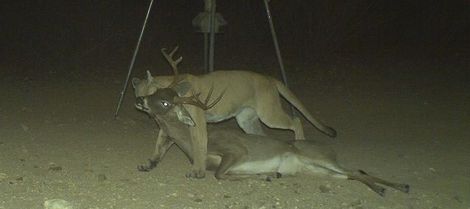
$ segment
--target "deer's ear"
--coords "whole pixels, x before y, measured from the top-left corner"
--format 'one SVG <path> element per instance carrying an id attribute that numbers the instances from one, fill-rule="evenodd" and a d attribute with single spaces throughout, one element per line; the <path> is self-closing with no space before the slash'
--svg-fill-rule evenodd
<path id="1" fill-rule="evenodd" d="M 191 88 L 192 87 L 190 83 L 186 81 L 183 81 L 179 83 L 172 88 L 177 92 L 178 96 L 183 96 L 187 94 L 187 93 Z"/>
<path id="2" fill-rule="evenodd" d="M 180 121 L 185 124 L 189 126 L 195 126 L 195 123 L 187 110 L 181 105 L 176 105 L 175 108 L 176 113 L 179 121 Z"/>

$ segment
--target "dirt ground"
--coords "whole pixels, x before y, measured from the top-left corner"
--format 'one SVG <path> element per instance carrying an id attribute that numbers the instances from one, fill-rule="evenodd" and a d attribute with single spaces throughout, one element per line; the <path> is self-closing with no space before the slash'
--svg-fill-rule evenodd
<path id="1" fill-rule="evenodd" d="M 152 172 L 140 172 L 135 168 L 152 154 L 157 127 L 146 115 L 133 108 L 133 95 L 129 88 L 118 119 L 113 117 L 119 94 L 126 72 L 109 73 L 110 69 L 100 68 L 77 71 L 44 71 L 40 77 L 17 72 L 14 65 L 2 66 L 1 72 L 8 72 L 0 77 L 0 209 L 43 208 L 43 202 L 52 199 L 64 199 L 79 209 L 107 208 L 141 209 L 146 208 L 251 208 L 382 209 L 470 209 L 470 131 L 470 85 L 468 81 L 468 62 L 456 63 L 426 64 L 414 62 L 368 63 L 345 62 L 325 68 L 302 66 L 288 71 L 292 89 L 314 115 L 338 131 L 338 138 L 331 139 L 321 134 L 310 125 L 304 122 L 306 136 L 311 139 L 321 140 L 332 145 L 339 154 L 339 163 L 350 168 L 360 168 L 388 180 L 411 184 L 411 192 L 406 194 L 389 189 L 385 197 L 380 197 L 358 182 L 308 176 L 286 177 L 269 182 L 253 180 L 239 181 L 217 181 L 210 172 L 201 180 L 188 179 L 183 175 L 191 168 L 188 160 L 176 147 L 172 149 L 161 164 Z M 261 68 L 255 70 L 268 75 L 277 71 L 274 63 L 272 69 Z M 289 131 L 269 130 L 269 133 L 293 137 Z M 154 74 L 169 74 L 168 66 L 163 66 L 164 70 L 153 69 Z M 236 125 L 232 120 L 212 127 L 219 128 Z M 144 69 L 137 69 L 134 75 L 143 78 Z M 187 73 L 191 69 L 181 69 Z"/>

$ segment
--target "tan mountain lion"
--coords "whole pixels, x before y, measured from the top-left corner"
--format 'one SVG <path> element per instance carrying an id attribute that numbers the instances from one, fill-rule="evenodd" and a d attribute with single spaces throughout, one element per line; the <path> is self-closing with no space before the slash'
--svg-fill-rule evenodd
<path id="1" fill-rule="evenodd" d="M 300 140 L 305 139 L 302 125 L 299 118 L 289 116 L 282 107 L 280 95 L 296 108 L 310 123 L 320 131 L 331 137 L 336 137 L 336 131 L 314 118 L 300 101 L 286 86 L 276 79 L 256 73 L 247 71 L 217 71 L 199 76 L 187 74 L 178 75 L 177 65 L 182 61 L 182 56 L 174 61 L 173 56 L 179 47 L 177 47 L 168 54 L 166 49 L 161 49 L 162 53 L 171 66 L 174 72 L 174 76 L 159 76 L 153 77 L 147 70 L 147 78 L 143 80 L 135 78 L 131 81 L 137 98 L 155 93 L 157 89 L 170 87 L 174 87 L 180 96 L 186 96 L 197 92 L 201 96 L 206 96 L 211 93 L 220 94 L 225 91 L 225 94 L 215 106 L 206 110 L 190 105 L 186 107 L 197 126 L 190 127 L 191 143 L 193 147 L 194 161 L 192 170 L 188 173 L 188 177 L 202 178 L 206 169 L 205 160 L 207 152 L 207 122 L 214 123 L 235 117 L 238 124 L 244 132 L 257 135 L 264 135 L 260 121 L 271 128 L 292 130 L 295 134 L 295 139 Z M 155 151 L 148 164 L 142 165 L 137 168 L 141 171 L 148 171 L 156 166 L 155 161 L 164 154 L 159 151 L 162 146 L 170 146 L 164 143 L 164 138 L 168 135 L 160 129 L 157 139 Z"/>

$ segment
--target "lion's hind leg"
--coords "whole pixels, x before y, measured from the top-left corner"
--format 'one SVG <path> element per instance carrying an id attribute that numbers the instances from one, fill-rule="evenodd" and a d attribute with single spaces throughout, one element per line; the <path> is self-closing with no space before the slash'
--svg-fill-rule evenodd
<path id="1" fill-rule="evenodd" d="M 255 110 L 247 107 L 242 110 L 236 115 L 236 120 L 241 129 L 246 133 L 251 134 L 264 136 L 266 135 L 262 128 L 262 126 L 258 116 Z"/>
<path id="2" fill-rule="evenodd" d="M 295 134 L 295 140 L 304 140 L 305 138 L 303 130 L 303 127 L 301 123 L 300 118 L 290 116 L 282 107 L 278 92 L 274 92 L 271 94 L 267 94 L 262 96 L 262 98 L 258 98 L 258 100 L 263 102 L 258 103 L 256 110 L 257 114 L 262 122 L 266 125 L 271 128 L 283 129 L 287 129 L 292 130 Z"/>

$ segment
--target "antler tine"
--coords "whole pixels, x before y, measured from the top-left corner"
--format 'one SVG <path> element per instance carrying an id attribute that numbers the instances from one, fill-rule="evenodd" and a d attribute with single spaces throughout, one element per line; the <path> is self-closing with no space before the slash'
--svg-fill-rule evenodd
<path id="1" fill-rule="evenodd" d="M 172 57 L 174 54 L 179 48 L 179 46 L 175 46 L 175 48 L 170 52 L 169 56 Z"/>
<path id="2" fill-rule="evenodd" d="M 226 89 L 224 89 L 218 97 L 209 105 L 207 105 L 207 103 L 209 99 L 209 94 L 208 97 L 207 96 L 206 101 L 205 103 L 207 108 L 206 110 L 211 108 L 217 104 L 222 98 L 225 93 Z M 213 89 L 212 86 L 211 89 Z M 213 91 L 209 92 L 212 93 L 212 92 Z"/>
<path id="3" fill-rule="evenodd" d="M 224 89 L 218 97 L 210 104 L 208 104 L 213 92 L 214 86 L 212 85 L 204 102 L 204 106 L 205 105 L 207 109 L 209 109 L 216 105 L 222 98 L 225 93 L 226 89 Z"/>
<path id="4" fill-rule="evenodd" d="M 181 56 L 176 60 L 173 59 L 173 55 L 175 54 L 179 47 L 177 45 L 168 55 L 167 50 L 166 48 L 162 48 L 161 51 L 164 56 L 172 67 L 175 74 L 178 74 L 177 67 L 178 64 L 182 61 L 183 57 Z"/>
<path id="5" fill-rule="evenodd" d="M 206 110 L 206 107 L 208 107 L 199 100 L 197 95 L 191 95 L 193 96 L 185 97 L 176 97 L 175 99 L 175 103 L 180 104 L 187 104 L 196 106 L 201 108 L 202 109 Z"/>
<path id="6" fill-rule="evenodd" d="M 188 97 L 177 97 L 179 98 L 177 102 L 177 103 L 184 104 L 188 104 L 193 105 L 199 107 L 204 110 L 207 110 L 211 108 L 217 104 L 222 98 L 226 90 L 225 88 L 220 95 L 210 104 L 208 104 L 208 100 L 209 101 L 213 91 L 213 85 L 209 91 L 204 103 L 200 100 L 199 95 L 200 97 L 200 93 L 194 94 L 192 96 Z"/>
<path id="7" fill-rule="evenodd" d="M 175 54 L 179 47 L 180 46 L 176 46 L 168 55 L 167 50 L 166 48 L 162 48 L 161 51 L 163 55 L 171 66 L 174 73 L 174 78 L 173 82 L 169 85 L 170 88 L 177 84 L 179 78 L 178 77 L 179 73 L 178 72 L 177 65 L 182 61 L 183 57 L 181 55 L 178 59 L 174 60 L 173 57 L 174 53 Z"/>
<path id="8" fill-rule="evenodd" d="M 212 85 L 210 89 L 204 102 L 205 105 L 207 105 L 209 101 L 210 97 L 211 97 L 213 92 L 214 86 Z"/>

